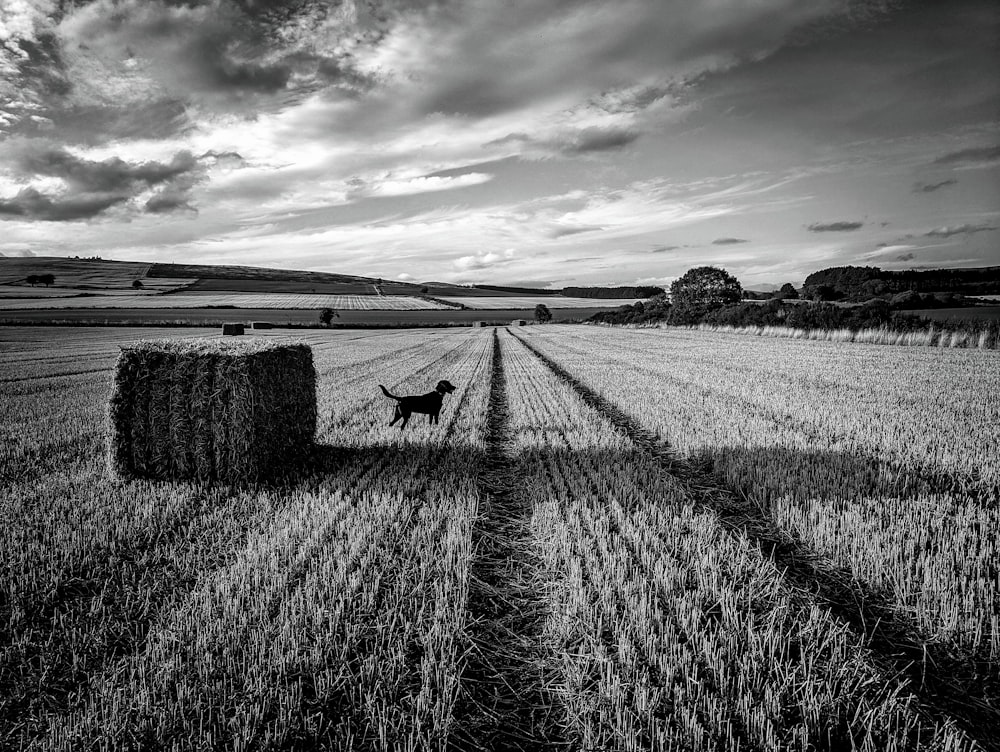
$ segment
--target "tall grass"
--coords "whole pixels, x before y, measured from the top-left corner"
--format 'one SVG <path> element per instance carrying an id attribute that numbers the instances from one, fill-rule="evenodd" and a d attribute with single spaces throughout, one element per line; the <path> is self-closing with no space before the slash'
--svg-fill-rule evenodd
<path id="1" fill-rule="evenodd" d="M 698 331 L 809 340 L 843 343 L 848 342 L 882 345 L 993 349 L 1000 349 L 1000 338 L 995 330 L 988 328 L 977 330 L 946 329 L 932 326 L 922 330 L 910 331 L 901 331 L 886 327 L 855 330 L 847 329 L 807 329 L 778 326 L 745 326 L 739 327 L 702 324 L 696 327 Z"/>

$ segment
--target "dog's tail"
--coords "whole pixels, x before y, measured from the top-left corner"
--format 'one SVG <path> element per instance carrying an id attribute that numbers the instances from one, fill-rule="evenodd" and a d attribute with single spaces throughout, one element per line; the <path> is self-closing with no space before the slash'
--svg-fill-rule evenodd
<path id="1" fill-rule="evenodd" d="M 402 398 L 397 396 L 389 392 L 383 385 L 379 384 L 379 386 L 383 393 L 388 397 L 397 401 Z"/>

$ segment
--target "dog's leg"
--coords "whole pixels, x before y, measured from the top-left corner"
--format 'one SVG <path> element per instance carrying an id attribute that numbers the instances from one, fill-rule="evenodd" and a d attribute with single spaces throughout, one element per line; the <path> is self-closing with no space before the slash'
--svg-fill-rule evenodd
<path id="1" fill-rule="evenodd" d="M 397 406 L 394 412 L 394 415 L 388 425 L 391 426 L 395 424 L 402 416 L 401 410 Z"/>
<path id="2" fill-rule="evenodd" d="M 402 421 L 400 425 L 401 430 L 405 429 L 406 426 L 410 417 L 410 413 L 404 412 L 402 415 Z"/>

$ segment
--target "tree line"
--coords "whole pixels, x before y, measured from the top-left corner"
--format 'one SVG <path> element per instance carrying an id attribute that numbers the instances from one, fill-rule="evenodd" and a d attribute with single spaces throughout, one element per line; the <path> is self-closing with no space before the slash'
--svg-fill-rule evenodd
<path id="1" fill-rule="evenodd" d="M 37 284 L 43 284 L 48 287 L 55 283 L 55 276 L 50 273 L 45 273 L 39 275 L 35 274 L 29 275 L 24 279 L 29 285 L 34 286 Z"/>
<path id="2" fill-rule="evenodd" d="M 667 323 L 672 325 L 761 326 L 782 326 L 806 329 L 863 329 L 884 327 L 899 331 L 926 329 L 932 322 L 912 315 L 900 316 L 897 311 L 923 307 L 936 307 L 928 301 L 933 300 L 938 306 L 961 301 L 962 296 L 951 293 L 938 293 L 933 296 L 907 291 L 890 296 L 870 298 L 860 305 L 846 306 L 815 299 L 809 304 L 799 303 L 800 291 L 789 284 L 784 285 L 765 302 L 744 301 L 744 291 L 739 281 L 724 269 L 705 266 L 691 269 L 671 284 L 670 296 L 662 295 L 611 311 L 597 312 L 588 321 L 615 324 Z M 995 322 L 974 322 L 958 319 L 947 321 L 935 321 L 934 326 L 946 329 L 978 330 L 998 326 Z M 807 284 L 802 291 L 807 298 L 811 292 Z"/>
<path id="3" fill-rule="evenodd" d="M 979 295 L 1000 294 L 1000 266 L 965 269 L 943 269 L 890 271 L 870 266 L 843 266 L 822 269 L 807 276 L 803 286 L 804 297 L 816 300 L 861 302 L 875 298 L 907 293 Z"/>

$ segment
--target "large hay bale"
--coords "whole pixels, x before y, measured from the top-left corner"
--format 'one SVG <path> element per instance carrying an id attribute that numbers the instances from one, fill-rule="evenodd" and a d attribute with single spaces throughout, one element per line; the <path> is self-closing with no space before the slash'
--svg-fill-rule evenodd
<path id="1" fill-rule="evenodd" d="M 268 322 L 253 322 L 251 327 L 255 330 L 259 330 L 272 329 L 273 327 L 272 323 Z"/>
<path id="2" fill-rule="evenodd" d="M 245 331 L 245 326 L 241 323 L 224 323 L 223 325 L 222 334 L 233 336 L 244 335 Z"/>
<path id="3" fill-rule="evenodd" d="M 527 322 L 523 319 L 516 319 L 511 322 L 512 327 L 513 326 L 525 326 Z"/>
<path id="4" fill-rule="evenodd" d="M 303 460 L 312 448 L 316 425 L 316 378 L 311 348 L 304 344 L 293 344 L 257 339 L 229 341 L 216 340 L 146 341 L 123 347 L 118 358 L 108 413 L 108 464 L 114 475 L 125 478 L 221 480 L 226 482 L 255 481 L 280 476 Z"/>

